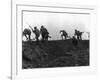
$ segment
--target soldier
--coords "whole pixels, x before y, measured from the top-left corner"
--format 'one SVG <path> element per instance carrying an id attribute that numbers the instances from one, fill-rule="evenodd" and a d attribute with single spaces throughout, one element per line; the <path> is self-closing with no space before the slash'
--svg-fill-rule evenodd
<path id="1" fill-rule="evenodd" d="M 35 26 L 33 32 L 35 33 L 35 37 L 37 42 L 39 41 L 40 32 L 38 28 L 37 30 L 37 26 L 36 28 Z"/>
<path id="2" fill-rule="evenodd" d="M 49 35 L 49 33 L 47 29 L 42 25 L 40 31 L 42 38 L 43 41 L 46 40 L 46 39 Z"/>
<path id="3" fill-rule="evenodd" d="M 75 33 L 74 36 L 76 36 L 79 41 L 79 39 L 82 40 L 82 34 L 85 32 L 81 32 L 75 29 Z"/>
<path id="4" fill-rule="evenodd" d="M 64 37 L 66 41 L 66 38 L 67 40 L 68 34 L 65 30 L 60 30 L 60 33 L 62 33 L 61 36 L 63 41 L 63 37 Z"/>
<path id="5" fill-rule="evenodd" d="M 39 40 L 40 33 L 39 28 L 38 30 L 36 26 L 35 26 L 33 31 L 33 29 L 30 25 L 29 26 L 31 29 L 34 34 L 35 32 L 35 36 L 37 43 Z"/>
<path id="6" fill-rule="evenodd" d="M 23 36 L 25 36 L 27 40 L 30 40 L 31 34 L 31 33 L 30 29 L 25 28 L 23 32 Z M 28 34 L 28 38 L 27 36 Z"/>

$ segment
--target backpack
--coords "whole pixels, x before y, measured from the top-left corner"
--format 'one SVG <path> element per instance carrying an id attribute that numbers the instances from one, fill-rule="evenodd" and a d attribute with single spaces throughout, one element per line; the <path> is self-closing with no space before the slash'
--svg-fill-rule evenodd
<path id="1" fill-rule="evenodd" d="M 42 33 L 48 34 L 46 33 L 50 34 L 49 33 L 46 28 L 42 28 L 44 29 L 41 29 Z"/>

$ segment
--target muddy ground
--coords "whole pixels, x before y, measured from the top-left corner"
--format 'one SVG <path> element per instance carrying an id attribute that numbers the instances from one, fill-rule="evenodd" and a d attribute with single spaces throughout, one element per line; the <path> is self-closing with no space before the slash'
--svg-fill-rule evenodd
<path id="1" fill-rule="evenodd" d="M 22 44 L 22 67 L 23 69 L 38 68 L 43 68 L 58 67 L 69 67 L 84 66 L 89 66 L 89 40 L 82 40 L 78 41 L 78 45 L 76 46 L 73 45 L 72 40 L 57 40 L 55 41 L 41 42 L 37 43 L 34 41 L 23 41 Z"/>

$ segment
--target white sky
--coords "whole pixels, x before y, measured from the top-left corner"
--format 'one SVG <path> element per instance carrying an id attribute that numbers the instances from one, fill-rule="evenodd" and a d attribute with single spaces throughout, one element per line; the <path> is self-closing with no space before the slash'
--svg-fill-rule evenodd
<path id="1" fill-rule="evenodd" d="M 74 34 L 74 30 L 77 29 L 83 32 L 89 32 L 90 26 L 90 15 L 82 14 L 75 14 L 59 13 L 52 13 L 36 12 L 24 12 L 23 15 L 23 29 L 25 28 L 29 28 L 28 24 L 32 26 L 34 29 L 34 26 L 37 26 L 39 30 L 42 24 L 43 25 L 47 28 L 49 32 L 52 37 L 52 40 L 61 39 L 61 37 L 59 31 L 63 29 L 67 31 L 66 32 L 70 35 L 68 36 L 73 36 Z M 33 33 L 31 38 L 34 38 L 34 34 Z M 87 35 L 84 36 L 86 37 L 82 37 L 85 39 L 87 38 Z"/>

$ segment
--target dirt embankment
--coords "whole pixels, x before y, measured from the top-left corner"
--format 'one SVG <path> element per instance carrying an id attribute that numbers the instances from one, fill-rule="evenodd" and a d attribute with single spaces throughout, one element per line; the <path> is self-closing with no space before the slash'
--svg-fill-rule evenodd
<path id="1" fill-rule="evenodd" d="M 56 41 L 50 41 L 42 43 L 43 42 L 41 42 L 37 44 L 36 42 L 30 41 L 26 42 L 22 42 L 22 66 L 24 69 L 27 68 L 39 68 L 54 67 L 63 67 L 67 66 L 65 67 L 70 66 L 88 66 L 89 64 L 89 41 L 87 40 L 82 41 L 78 41 L 78 46 L 76 47 L 73 45 L 71 40 L 67 40 L 61 41 L 63 40 L 60 40 Z"/>

